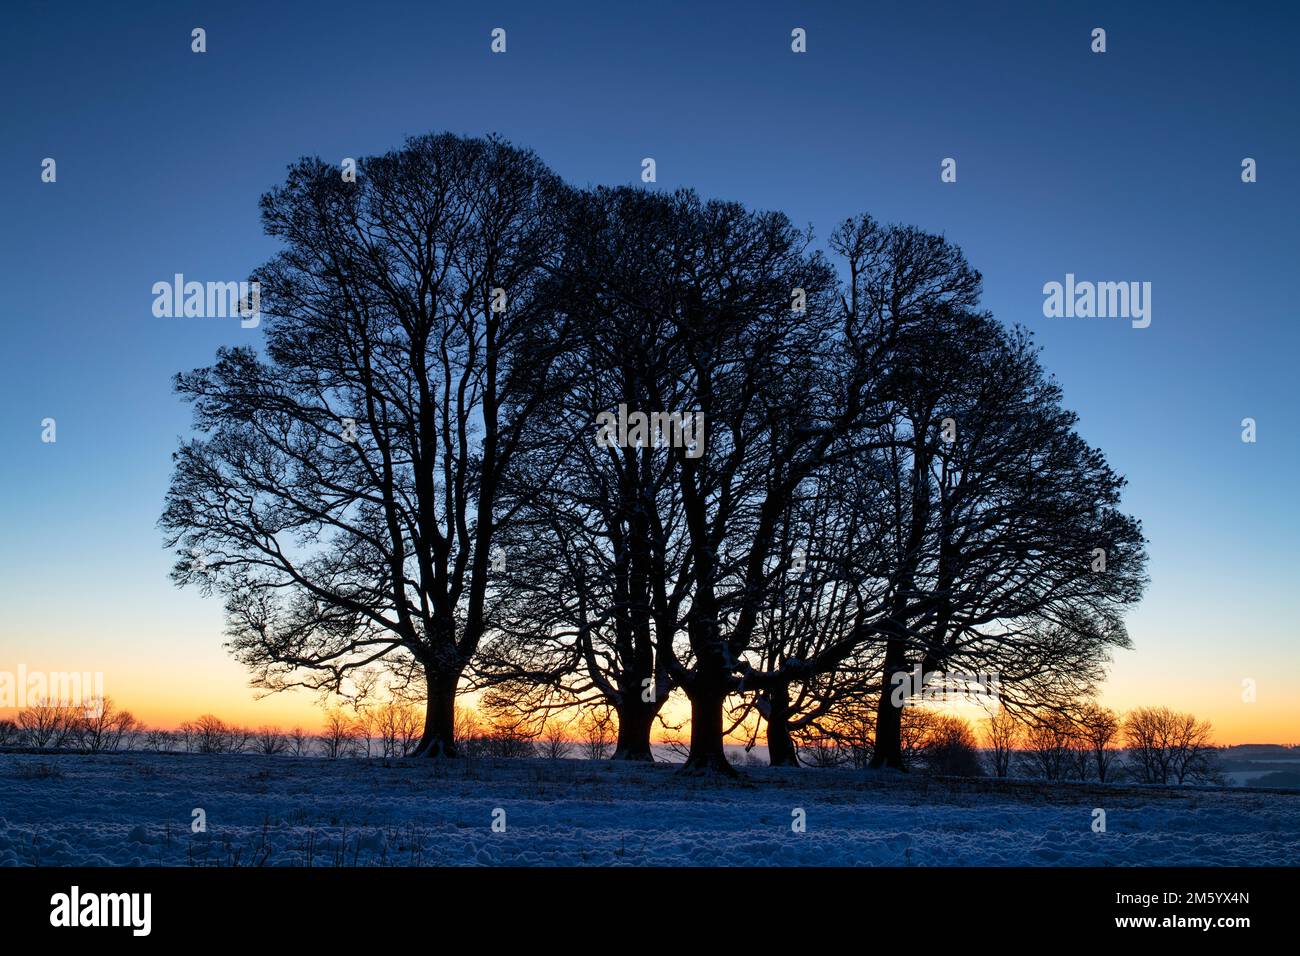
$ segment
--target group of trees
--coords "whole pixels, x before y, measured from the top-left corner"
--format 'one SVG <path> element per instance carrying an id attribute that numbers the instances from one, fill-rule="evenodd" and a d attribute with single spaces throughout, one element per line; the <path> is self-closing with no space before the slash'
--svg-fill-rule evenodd
<path id="1" fill-rule="evenodd" d="M 1183 783 L 1190 780 L 1211 779 L 1217 776 L 1212 759 L 1215 750 L 1211 737 L 1212 729 L 1210 724 L 1189 714 L 1173 712 L 1168 707 L 1140 708 L 1127 716 L 1123 724 L 1126 752 L 1131 757 L 1134 772 L 1141 781 L 1151 783 Z"/>
<path id="2" fill-rule="evenodd" d="M 904 766 L 942 775 L 1020 777 L 1059 780 L 1113 782 L 1121 779 L 1149 784 L 1222 783 L 1209 722 L 1162 707 L 1141 707 L 1124 716 L 1087 700 L 1071 708 L 1018 714 L 1001 708 L 980 722 L 980 732 L 967 720 L 952 713 L 921 707 L 905 707 L 901 717 Z M 799 741 L 804 763 L 815 766 L 869 766 L 875 737 L 867 714 L 858 722 L 828 723 Z"/>
<path id="3" fill-rule="evenodd" d="M 1140 707 L 1123 717 L 1090 701 L 1072 709 L 1016 715 L 1002 708 L 983 721 L 982 740 L 964 717 L 923 707 L 904 707 L 900 719 L 903 767 L 956 776 L 992 775 L 1103 782 L 1125 779 L 1150 784 L 1221 782 L 1209 722 L 1162 707 Z M 89 707 L 42 703 L 20 710 L 14 720 L 0 720 L 0 745 L 95 752 L 145 751 L 401 759 L 416 753 L 421 733 L 420 713 L 408 703 L 393 701 L 349 712 L 337 707 L 327 712 L 322 729 L 315 733 L 263 725 L 254 730 L 206 714 L 173 730 L 148 729 L 106 697 Z M 457 707 L 455 721 L 460 753 L 467 757 L 512 758 L 528 757 L 606 759 L 614 752 L 617 729 L 611 712 L 590 709 L 567 721 L 554 716 L 538 728 Z M 825 721 L 797 738 L 796 749 L 802 763 L 812 767 L 869 766 L 875 753 L 874 711 L 862 707 L 856 720 Z M 667 748 L 689 757 L 689 746 L 669 740 Z"/>
<path id="4" fill-rule="evenodd" d="M 19 710 L 14 719 L 0 719 L 0 746 L 99 753 L 139 750 L 159 753 L 246 754 L 400 759 L 415 753 L 421 734 L 420 712 L 408 703 L 393 701 L 349 712 L 337 707 L 328 711 L 320 729 L 313 733 L 296 726 L 288 730 L 265 724 L 254 730 L 207 714 L 181 724 L 174 730 L 147 728 L 126 711 L 120 711 L 109 697 L 91 707 L 41 703 Z M 514 758 L 529 757 L 605 759 L 612 752 L 613 722 L 609 715 L 590 711 L 571 721 L 552 719 L 534 737 L 519 725 L 484 719 L 471 710 L 456 708 L 456 736 L 463 754 L 472 757 Z"/>
<path id="5" fill-rule="evenodd" d="M 945 775 L 974 776 L 985 772 L 979 749 L 980 745 L 969 722 L 962 717 L 921 707 L 907 707 L 900 716 L 900 752 L 903 768 Z M 850 766 L 860 770 L 871 765 L 875 748 L 874 712 L 864 712 L 855 720 L 838 720 L 819 724 L 798 738 L 797 749 L 801 763 L 815 767 Z"/>
<path id="6" fill-rule="evenodd" d="M 128 711 L 118 709 L 112 698 L 104 696 L 78 705 L 49 701 L 39 701 L 19 710 L 14 720 L 0 720 L 0 746 L 26 746 L 44 749 L 68 748 L 93 752 L 107 752 L 131 748 L 142 729 L 138 720 Z"/>
<path id="7" fill-rule="evenodd" d="M 1150 784 L 1222 781 L 1213 757 L 1217 750 L 1212 741 L 1212 726 L 1206 721 L 1162 707 L 1140 707 L 1123 717 L 1093 702 L 1071 710 L 1033 714 L 1021 720 L 1003 710 L 986 721 L 985 738 L 996 776 L 1008 776 L 1011 771 L 1052 780 L 1095 780 L 1104 782 L 1122 778 Z"/>
<path id="8" fill-rule="evenodd" d="M 690 701 L 688 769 L 727 769 L 723 738 L 747 727 L 763 737 L 775 764 L 799 762 L 800 741 L 869 708 L 872 763 L 902 768 L 908 756 L 899 681 L 957 670 L 998 673 L 1005 706 L 1018 713 L 1059 707 L 1092 693 L 1112 649 L 1128 645 L 1121 612 L 1143 593 L 1146 560 L 1139 523 L 1118 509 L 1123 481 L 1081 437 L 1025 331 L 1005 328 L 979 308 L 980 276 L 944 237 L 856 215 L 836 227 L 823 251 L 785 216 L 680 192 L 567 187 L 532 153 L 495 140 L 431 134 L 361 163 L 354 183 L 320 160 L 301 160 L 261 202 L 265 227 L 285 248 L 258 271 L 267 348 L 222 348 L 213 366 L 177 376 L 177 390 L 193 407 L 197 437 L 180 446 L 161 523 L 178 554 L 173 579 L 224 596 L 230 647 L 262 686 L 357 695 L 382 668 L 391 695 L 425 704 L 415 755 L 457 755 L 456 694 L 474 687 L 490 712 L 535 740 L 554 714 L 610 714 L 616 759 L 651 759 L 651 730 L 673 692 Z M 610 442 L 599 421 L 648 417 Z"/>

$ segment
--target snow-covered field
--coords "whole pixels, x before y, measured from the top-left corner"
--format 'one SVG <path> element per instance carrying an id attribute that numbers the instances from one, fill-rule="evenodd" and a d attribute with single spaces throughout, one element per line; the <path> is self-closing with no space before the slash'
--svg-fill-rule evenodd
<path id="1" fill-rule="evenodd" d="M 995 781 L 944 782 L 918 777 L 844 770 L 746 768 L 740 782 L 681 778 L 670 764 L 632 765 L 570 760 L 468 761 L 445 764 L 273 757 L 130 754 L 100 756 L 0 754 L 0 865 L 579 865 L 1183 865 L 1270 865 L 1300 863 L 1300 793 L 1156 789 Z M 1106 833 L 1093 832 L 1094 808 L 1105 810 Z M 206 832 L 191 832 L 196 809 L 206 817 Z M 793 830 L 802 810 L 806 831 Z"/>

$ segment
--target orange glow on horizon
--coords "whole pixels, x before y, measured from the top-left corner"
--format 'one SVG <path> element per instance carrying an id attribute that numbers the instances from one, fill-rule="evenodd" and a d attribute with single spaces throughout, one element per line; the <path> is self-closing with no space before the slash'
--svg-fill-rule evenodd
<path id="1" fill-rule="evenodd" d="M 298 726 L 313 733 L 322 727 L 325 713 L 316 696 L 300 690 L 262 696 L 245 685 L 237 690 L 209 685 L 192 686 L 179 682 L 160 686 L 138 679 L 108 682 L 107 694 L 120 709 L 128 710 L 148 728 L 172 730 L 205 714 L 212 714 L 227 723 L 255 729 L 265 725 L 287 730 Z M 1166 706 L 1210 720 L 1214 729 L 1214 740 L 1218 745 L 1267 744 L 1300 744 L 1300 707 L 1290 702 L 1270 707 L 1259 704 L 1231 708 L 1218 701 L 1218 708 L 1169 695 L 1131 702 L 1114 700 L 1103 694 L 1100 702 L 1121 713 L 1139 706 Z M 672 732 L 656 723 L 651 739 L 655 744 L 690 740 L 689 704 L 679 692 L 666 705 L 664 712 L 668 725 L 681 728 Z M 981 711 L 972 707 L 960 712 L 978 728 Z M 460 705 L 477 714 L 473 695 L 464 694 Z M 14 718 L 17 708 L 0 708 L 0 718 Z M 579 734 L 575 723 L 566 717 L 562 721 L 570 724 L 570 736 L 576 740 Z M 747 736 L 731 736 L 727 743 L 744 744 Z M 761 731 L 757 744 L 764 743 Z"/>
<path id="2" fill-rule="evenodd" d="M 130 639 L 107 641 L 91 652 L 69 647 L 80 640 L 73 634 L 45 635 L 22 642 L 46 648 L 46 654 L 0 658 L 0 675 L 27 672 L 102 672 L 104 693 L 150 728 L 171 729 L 209 713 L 228 723 L 255 729 L 264 725 L 315 731 L 323 726 L 324 712 L 317 695 L 303 690 L 266 695 L 248 685 L 248 672 L 214 641 L 199 645 L 168 641 L 137 631 Z M 1262 671 L 1256 703 L 1244 701 L 1239 679 L 1209 672 L 1168 670 L 1154 681 L 1133 654 L 1118 662 L 1099 700 L 1121 714 L 1140 706 L 1166 706 L 1211 721 L 1215 742 L 1222 745 L 1270 743 L 1292 745 L 1300 743 L 1300 700 L 1288 692 L 1285 674 L 1274 678 Z M 661 744 L 672 738 L 689 741 L 689 704 L 679 690 L 663 709 L 667 724 L 681 728 L 669 732 L 657 722 L 651 739 Z M 0 698 L 0 716 L 12 718 L 15 711 Z M 473 694 L 461 697 L 461 706 L 473 708 Z M 964 715 L 976 722 L 981 715 L 973 709 Z M 732 737 L 730 743 L 746 743 L 744 737 Z M 578 737 L 575 725 L 567 735 Z"/>

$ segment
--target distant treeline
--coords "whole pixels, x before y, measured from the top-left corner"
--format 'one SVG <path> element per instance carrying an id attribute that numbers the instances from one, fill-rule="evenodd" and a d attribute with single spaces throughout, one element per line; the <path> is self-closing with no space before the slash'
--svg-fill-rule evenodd
<path id="1" fill-rule="evenodd" d="M 1210 722 L 1163 707 L 1140 707 L 1123 716 L 1092 703 L 1076 712 L 1014 715 L 1004 710 L 975 724 L 963 717 L 919 707 L 902 708 L 904 768 L 933 775 L 1023 777 L 1060 781 L 1136 782 L 1149 784 L 1226 783 L 1216 758 L 1222 748 L 1212 744 Z M 351 713 L 337 708 L 328 712 L 319 731 L 263 725 L 253 729 L 206 714 L 173 730 L 145 728 L 129 711 L 118 709 L 110 697 L 87 707 L 42 703 L 20 710 L 14 720 L 0 720 L 0 748 L 97 753 L 130 751 L 281 755 L 301 757 L 402 759 L 416 753 L 422 726 L 420 709 L 406 702 L 392 701 Z M 457 734 L 467 757 L 609 759 L 618 737 L 614 714 L 588 711 L 571 720 L 552 719 L 531 733 L 527 724 L 482 719 L 473 711 L 457 709 Z M 860 722 L 830 726 L 804 738 L 799 748 L 800 763 L 816 768 L 871 766 L 874 736 L 869 709 L 863 709 Z M 728 758 L 737 763 L 759 764 L 746 748 L 735 747 Z M 686 756 L 686 742 L 669 738 L 663 749 Z"/>

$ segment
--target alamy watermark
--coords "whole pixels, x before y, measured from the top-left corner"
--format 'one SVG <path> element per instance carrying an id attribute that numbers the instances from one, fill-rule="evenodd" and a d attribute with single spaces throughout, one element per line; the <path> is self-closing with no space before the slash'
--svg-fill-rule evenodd
<path id="1" fill-rule="evenodd" d="M 599 427 L 596 442 L 600 448 L 617 447 L 628 448 L 663 447 L 685 448 L 686 457 L 694 459 L 702 456 L 704 447 L 704 413 L 656 412 L 649 413 L 638 411 L 629 413 L 626 404 L 619 404 L 617 412 L 605 411 L 597 415 L 596 423 Z"/>
<path id="2" fill-rule="evenodd" d="M 0 671 L 0 709 L 23 709 L 33 706 L 55 705 L 81 708 L 87 717 L 98 716 L 104 700 L 104 672 L 78 672 L 28 671 L 25 664 L 20 663 L 16 671 Z"/>
<path id="3" fill-rule="evenodd" d="M 129 927 L 135 937 L 149 936 L 151 931 L 151 894 L 147 892 L 115 893 L 82 892 L 79 886 L 73 884 L 67 893 L 57 893 L 51 896 L 50 926 L 58 928 L 95 927 Z"/>
<path id="4" fill-rule="evenodd" d="M 1043 285 L 1044 302 L 1043 315 L 1049 318 L 1129 318 L 1133 328 L 1147 328 L 1151 322 L 1151 282 L 1104 282 L 1076 281 L 1074 273 L 1066 273 L 1065 282 L 1049 281 Z"/>
<path id="5" fill-rule="evenodd" d="M 967 702 L 977 698 L 983 703 L 996 703 L 1000 697 L 1000 676 L 995 672 L 933 671 L 923 674 L 919 663 L 910 671 L 897 671 L 891 677 L 891 704 L 896 708 L 934 704 L 949 704 Z"/>
<path id="6" fill-rule="evenodd" d="M 260 322 L 260 282 L 208 282 L 186 281 L 182 273 L 176 273 L 171 282 L 163 281 L 154 283 L 151 291 L 154 296 L 153 315 L 160 318 L 184 317 L 217 318 L 240 317 L 242 328 L 256 328 Z"/>

